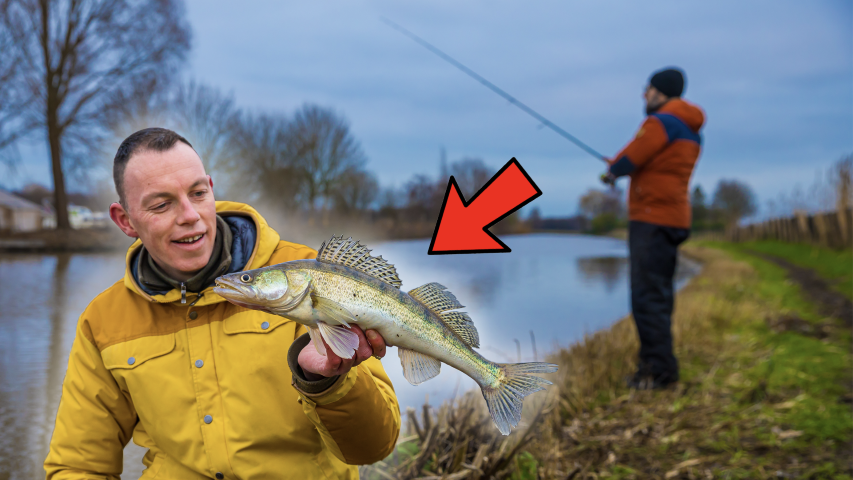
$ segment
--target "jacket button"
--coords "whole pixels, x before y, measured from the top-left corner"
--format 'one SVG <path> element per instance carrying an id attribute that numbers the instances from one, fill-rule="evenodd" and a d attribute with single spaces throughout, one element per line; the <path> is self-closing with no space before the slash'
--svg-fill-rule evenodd
<path id="1" fill-rule="evenodd" d="M 221 472 L 217 472 L 215 475 L 216 479 L 221 480 L 225 479 L 224 478 L 224 476 Z"/>
<path id="2" fill-rule="evenodd" d="M 189 314 L 189 318 L 192 320 L 194 320 L 196 319 L 198 315 L 197 311 L 191 311 Z"/>
<path id="3" fill-rule="evenodd" d="M 269 322 L 264 321 L 261 325 L 261 327 L 264 331 L 265 330 L 269 328 Z"/>
<path id="4" fill-rule="evenodd" d="M 213 419 L 211 415 L 205 415 L 204 418 L 204 422 L 207 424 L 213 423 L 212 422 Z"/>
<path id="5" fill-rule="evenodd" d="M 128 365 L 133 365 L 135 362 L 135 357 L 129 357 L 127 361 Z"/>
<path id="6" fill-rule="evenodd" d="M 199 359 L 195 361 L 195 365 L 197 368 L 201 368 L 202 367 L 204 363 L 203 360 Z"/>

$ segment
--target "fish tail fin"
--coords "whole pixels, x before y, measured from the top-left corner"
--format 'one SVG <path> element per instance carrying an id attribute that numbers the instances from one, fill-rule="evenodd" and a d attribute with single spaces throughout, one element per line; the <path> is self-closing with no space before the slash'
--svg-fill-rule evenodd
<path id="1" fill-rule="evenodd" d="M 503 435 L 509 435 L 511 428 L 517 426 L 521 418 L 523 400 L 526 396 L 538 391 L 543 390 L 545 386 L 553 384 L 549 381 L 533 375 L 539 373 L 552 373 L 557 371 L 557 365 L 548 363 L 536 362 L 532 363 L 499 364 L 502 374 L 499 378 L 498 387 L 482 386 L 482 392 L 493 420 Z"/>

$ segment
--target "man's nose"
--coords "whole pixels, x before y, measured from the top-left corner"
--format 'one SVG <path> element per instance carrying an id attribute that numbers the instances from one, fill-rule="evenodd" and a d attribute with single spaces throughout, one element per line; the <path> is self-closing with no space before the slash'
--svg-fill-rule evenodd
<path id="1" fill-rule="evenodd" d="M 186 196 L 181 199 L 180 206 L 180 210 L 177 220 L 178 225 L 194 224 L 201 218 L 191 201 Z"/>

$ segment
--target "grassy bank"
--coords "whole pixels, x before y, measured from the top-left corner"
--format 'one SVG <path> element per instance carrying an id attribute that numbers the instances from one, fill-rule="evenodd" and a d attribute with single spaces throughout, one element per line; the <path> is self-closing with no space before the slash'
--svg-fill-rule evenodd
<path id="1" fill-rule="evenodd" d="M 796 244 L 773 241 L 755 241 L 740 244 L 738 250 L 744 250 L 759 252 L 782 258 L 796 265 L 813 270 L 829 281 L 832 287 L 853 300 L 853 250 L 848 249 L 840 251 L 804 244 Z"/>
<path id="2" fill-rule="evenodd" d="M 675 389 L 643 393 L 626 389 L 623 379 L 633 371 L 638 342 L 630 317 L 550 357 L 561 366 L 550 397 L 540 393 L 527 402 L 524 424 L 508 438 L 499 437 L 486 416 L 482 400 L 472 395 L 436 411 L 410 412 L 409 430 L 395 455 L 376 467 L 363 469 L 364 478 L 497 478 L 850 478 L 853 425 L 850 386 L 853 363 L 850 332 L 834 319 L 823 318 L 780 267 L 748 253 L 767 248 L 812 264 L 827 276 L 836 279 L 846 274 L 833 265 L 844 262 L 850 272 L 849 252 L 822 251 L 802 260 L 801 251 L 784 246 L 711 243 L 686 244 L 684 252 L 704 262 L 703 272 L 678 294 L 674 320 L 675 348 L 681 364 L 682 380 Z"/>

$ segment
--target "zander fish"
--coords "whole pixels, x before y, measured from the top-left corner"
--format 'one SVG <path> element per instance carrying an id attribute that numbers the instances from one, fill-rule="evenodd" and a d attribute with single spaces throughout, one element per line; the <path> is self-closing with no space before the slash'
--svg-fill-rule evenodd
<path id="1" fill-rule="evenodd" d="M 282 316 L 306 326 L 317 352 L 325 356 L 324 340 L 335 354 L 343 358 L 352 358 L 359 343 L 358 336 L 349 329 L 350 324 L 358 324 L 363 330 L 376 329 L 389 344 L 398 348 L 404 376 L 414 386 L 439 375 L 441 363 L 446 363 L 474 379 L 480 386 L 492 418 L 502 434 L 506 435 L 520 422 L 523 398 L 552 383 L 531 374 L 556 372 L 557 365 L 546 363 L 499 364 L 488 360 L 472 349 L 479 348 L 479 335 L 467 313 L 455 311 L 463 307 L 452 293 L 438 283 L 430 283 L 406 292 L 400 290 L 401 282 L 394 267 L 381 257 L 372 257 L 369 250 L 358 242 L 340 236 L 323 243 L 315 260 L 296 260 L 258 269 L 225 275 L 216 279 L 215 293 L 237 305 Z"/>

